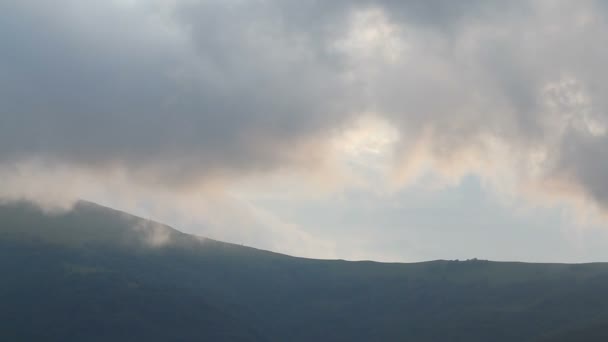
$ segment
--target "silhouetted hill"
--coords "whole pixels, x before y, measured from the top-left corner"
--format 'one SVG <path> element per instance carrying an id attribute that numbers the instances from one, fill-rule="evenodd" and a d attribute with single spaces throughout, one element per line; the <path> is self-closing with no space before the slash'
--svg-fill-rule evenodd
<path id="1" fill-rule="evenodd" d="M 0 271 L 5 276 L 0 285 L 0 341 L 11 341 L 323 341 L 566 341 L 604 335 L 608 314 L 608 264 L 535 264 L 480 261 L 437 261 L 407 264 L 303 259 L 192 236 L 163 225 L 90 203 L 80 202 L 70 213 L 46 214 L 27 202 L 0 205 Z"/>

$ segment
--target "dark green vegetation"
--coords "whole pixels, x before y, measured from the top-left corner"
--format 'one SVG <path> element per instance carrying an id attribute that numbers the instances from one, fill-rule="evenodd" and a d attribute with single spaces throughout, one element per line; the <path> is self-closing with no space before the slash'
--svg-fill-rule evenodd
<path id="1" fill-rule="evenodd" d="M 536 264 L 477 261 L 437 261 L 408 264 L 392 264 L 369 262 L 326 261 L 297 258 L 191 236 L 170 228 L 89 203 L 81 202 L 69 213 L 47 215 L 26 203 L 0 205 L 0 271 L 3 276 L 0 286 L 0 341 L 425 341 L 608 341 L 608 264 Z"/>

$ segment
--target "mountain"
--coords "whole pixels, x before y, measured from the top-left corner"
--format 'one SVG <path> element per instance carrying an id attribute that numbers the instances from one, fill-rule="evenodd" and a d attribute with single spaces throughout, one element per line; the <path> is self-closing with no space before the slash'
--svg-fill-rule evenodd
<path id="1" fill-rule="evenodd" d="M 0 269 L 3 279 L 0 283 L 0 341 L 386 341 L 605 341 L 608 331 L 608 264 L 541 264 L 481 261 L 435 261 L 407 264 L 304 259 L 221 242 L 182 233 L 167 226 L 87 202 L 79 202 L 71 212 L 47 214 L 31 204 L 22 202 L 0 204 Z"/>

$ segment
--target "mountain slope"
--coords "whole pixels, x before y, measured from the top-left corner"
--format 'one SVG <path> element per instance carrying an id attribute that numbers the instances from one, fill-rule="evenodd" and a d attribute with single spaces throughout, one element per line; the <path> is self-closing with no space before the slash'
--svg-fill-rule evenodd
<path id="1" fill-rule="evenodd" d="M 403 341 L 531 341 L 569 336 L 568 331 L 586 331 L 599 335 L 608 320 L 608 264 L 542 264 L 440 261 L 408 264 L 393 264 L 302 259 L 187 235 L 168 227 L 89 203 L 80 203 L 70 213 L 47 215 L 26 202 L 0 206 L 0 272 L 6 276 L 0 287 L 0 298 L 3 308 L 0 318 L 0 340 L 33 340 L 192 341 Z"/>

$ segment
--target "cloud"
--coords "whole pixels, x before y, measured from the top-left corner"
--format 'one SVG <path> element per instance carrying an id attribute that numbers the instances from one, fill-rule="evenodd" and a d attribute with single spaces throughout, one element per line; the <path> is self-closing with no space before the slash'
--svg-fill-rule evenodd
<path id="1" fill-rule="evenodd" d="M 282 1 L 139 1 L 87 2 L 63 0 L 54 3 L 33 1 L 6 2 L 0 5 L 0 41 L 5 52 L 0 58 L 0 163 L 2 170 L 13 170 L 21 165 L 40 165 L 38 175 L 49 169 L 72 169 L 85 178 L 173 189 L 192 189 L 192 184 L 224 182 L 286 170 L 307 170 L 329 166 L 336 158 L 335 140 L 370 112 L 396 131 L 391 177 L 403 184 L 431 171 L 452 183 L 473 172 L 498 188 L 525 193 L 533 186 L 548 195 L 589 200 L 604 208 L 608 205 L 608 183 L 602 177 L 608 171 L 606 125 L 608 105 L 605 62 L 608 52 L 605 36 L 608 11 L 600 1 L 537 1 L 342 1 L 320 2 Z M 1 187 L 14 194 L 15 180 Z"/>
<path id="2" fill-rule="evenodd" d="M 143 220 L 136 223 L 133 229 L 136 233 L 140 235 L 143 243 L 150 247 L 157 248 L 166 246 L 172 242 L 172 233 L 171 228 L 158 223 L 151 221 Z"/>
<path id="3" fill-rule="evenodd" d="M 165 14 L 159 4 L 144 4 L 127 9 L 107 3 L 90 5 L 69 1 L 51 5 L 27 2 L 3 4 L 2 39 L 8 52 L 0 64 L 2 75 L 2 123 L 0 130 L 0 160 L 6 162 L 35 158 L 90 167 L 120 167 L 148 182 L 178 183 L 203 177 L 271 170 L 286 165 L 313 165 L 323 158 L 323 139 L 352 111 L 353 103 L 344 100 L 346 88 L 340 73 L 324 64 L 304 40 L 284 36 L 280 26 L 262 24 L 266 18 L 251 17 L 246 8 L 222 2 L 201 2 L 186 16 L 180 6 Z"/>

